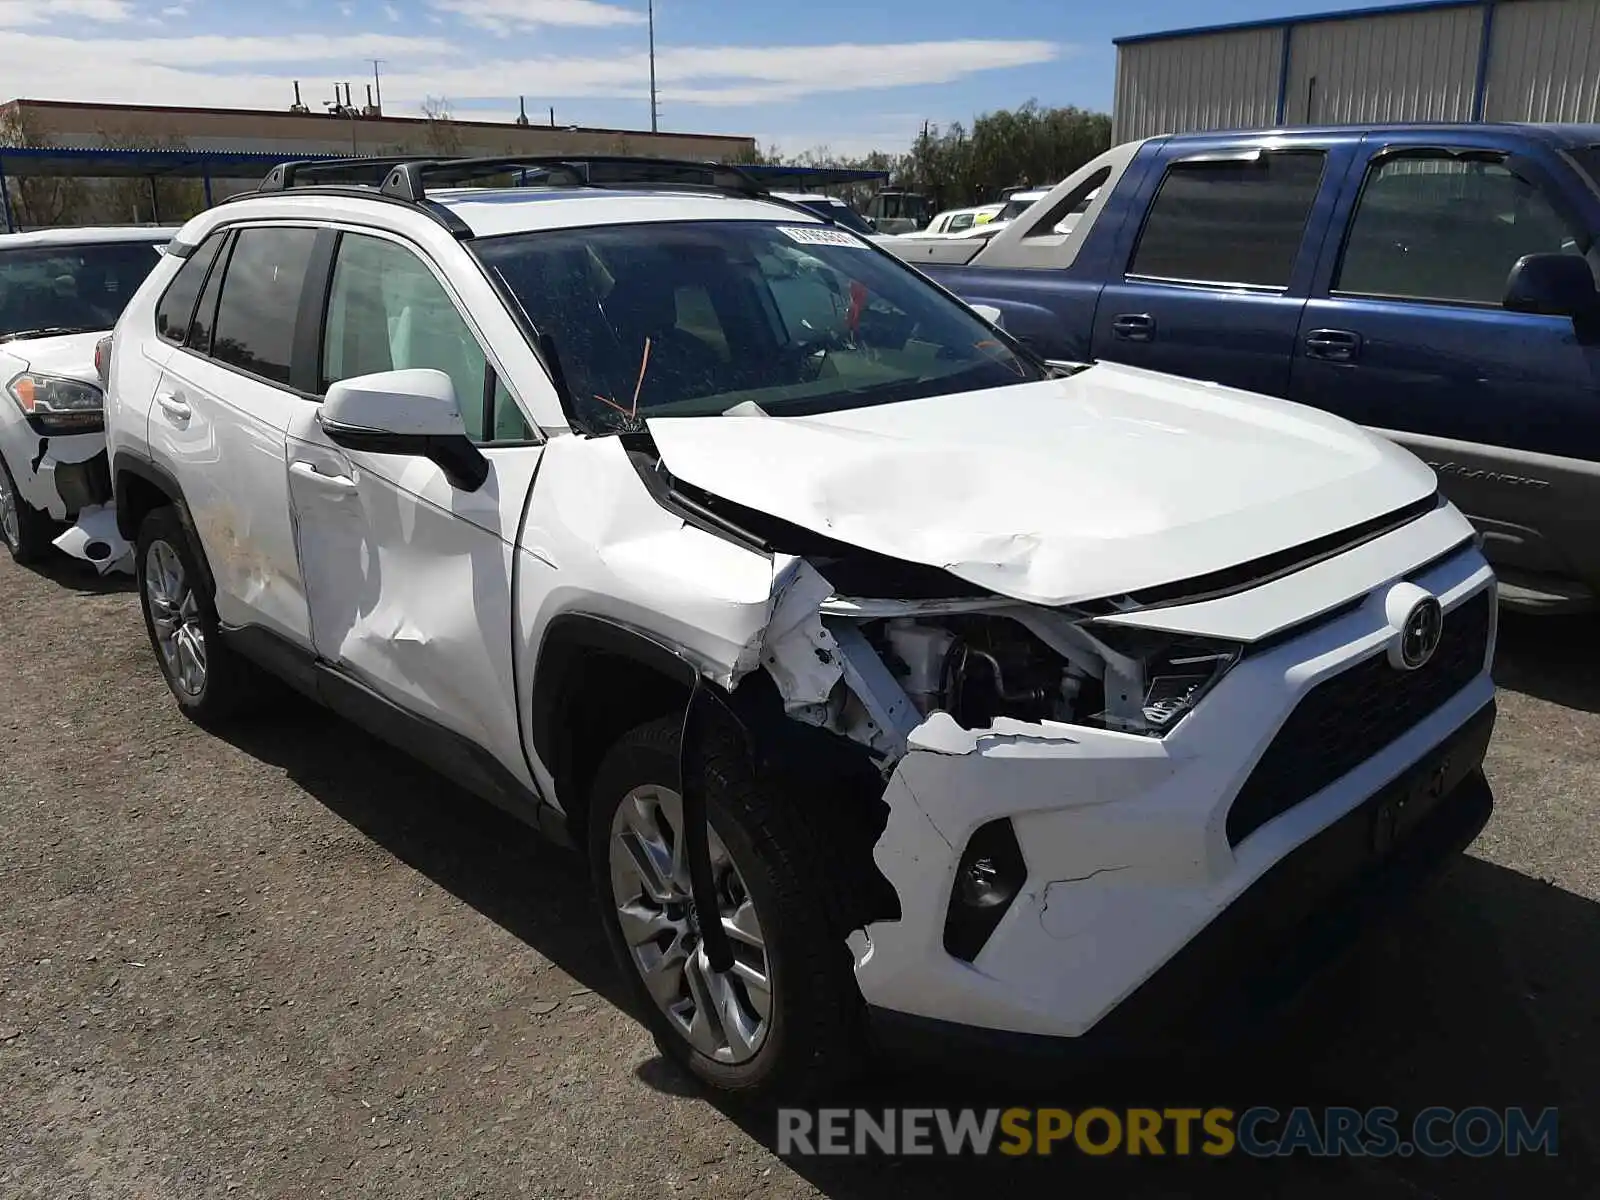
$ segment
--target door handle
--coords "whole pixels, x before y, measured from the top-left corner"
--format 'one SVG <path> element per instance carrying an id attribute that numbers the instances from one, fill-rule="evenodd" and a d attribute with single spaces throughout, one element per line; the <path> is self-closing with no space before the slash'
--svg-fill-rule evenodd
<path id="1" fill-rule="evenodd" d="M 163 392 L 158 392 L 155 398 L 158 405 L 168 417 L 176 421 L 187 421 L 192 415 L 192 410 L 189 404 L 173 393 Z"/>
<path id="2" fill-rule="evenodd" d="M 1331 362 L 1353 362 L 1358 358 L 1362 340 L 1360 335 L 1352 331 L 1332 329 L 1316 329 L 1306 337 L 1305 348 L 1308 357 Z"/>
<path id="3" fill-rule="evenodd" d="M 358 486 L 356 480 L 351 476 L 340 474 L 335 475 L 322 473 L 310 462 L 295 460 L 288 465 L 291 474 L 301 479 L 329 490 L 344 493 L 354 492 Z"/>
<path id="4" fill-rule="evenodd" d="M 1150 342 L 1154 340 L 1156 331 L 1156 321 L 1150 314 L 1122 314 L 1113 318 L 1111 325 L 1113 337 L 1121 340 L 1137 342 Z"/>

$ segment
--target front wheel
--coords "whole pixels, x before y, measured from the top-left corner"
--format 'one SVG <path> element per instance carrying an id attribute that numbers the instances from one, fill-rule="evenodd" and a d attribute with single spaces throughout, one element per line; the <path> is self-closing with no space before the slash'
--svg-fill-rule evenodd
<path id="1" fill-rule="evenodd" d="M 0 538 L 13 559 L 21 565 L 40 561 L 48 552 L 58 529 L 48 514 L 32 507 L 20 493 L 4 459 L 0 456 Z"/>
<path id="2" fill-rule="evenodd" d="M 713 763 L 707 799 L 710 855 L 719 910 L 715 915 L 730 941 L 735 962 L 727 973 L 712 971 L 699 932 L 708 915 L 696 911 L 691 894 L 678 775 L 679 720 L 670 718 L 643 725 L 622 738 L 605 759 L 596 778 L 590 809 L 589 854 L 607 935 L 639 1011 L 663 1053 L 717 1090 L 751 1100 L 814 1095 L 846 1077 L 861 1060 L 861 1003 L 843 933 L 832 926 L 821 893 L 828 873 L 818 868 L 815 845 L 791 799 L 733 764 Z"/>

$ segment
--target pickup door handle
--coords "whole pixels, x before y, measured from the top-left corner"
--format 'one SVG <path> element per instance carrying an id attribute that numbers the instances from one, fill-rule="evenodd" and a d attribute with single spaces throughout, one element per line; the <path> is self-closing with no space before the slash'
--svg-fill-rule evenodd
<path id="1" fill-rule="evenodd" d="M 1156 329 L 1155 319 L 1150 314 L 1122 314 L 1113 318 L 1111 325 L 1113 337 L 1122 340 L 1136 342 L 1150 342 L 1154 340 Z"/>
<path id="2" fill-rule="evenodd" d="M 1351 331 L 1332 329 L 1316 329 L 1307 336 L 1305 344 L 1307 357 L 1334 362 L 1353 362 L 1358 358 L 1362 340 L 1359 334 Z"/>
<path id="3" fill-rule="evenodd" d="M 326 474 L 318 470 L 314 464 L 296 459 L 289 464 L 289 472 L 299 479 L 309 482 L 326 490 L 343 493 L 353 492 L 358 485 L 353 477 L 341 474 Z"/>
<path id="4" fill-rule="evenodd" d="M 170 418 L 176 421 L 187 421 L 192 415 L 192 411 L 188 403 L 181 399 L 175 393 L 163 392 L 158 392 L 155 397 L 157 405 Z"/>

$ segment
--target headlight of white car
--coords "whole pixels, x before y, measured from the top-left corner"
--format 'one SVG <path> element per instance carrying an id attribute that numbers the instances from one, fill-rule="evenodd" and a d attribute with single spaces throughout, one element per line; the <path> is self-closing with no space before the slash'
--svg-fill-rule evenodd
<path id="1" fill-rule="evenodd" d="M 101 389 L 92 384 L 73 379 L 25 372 L 13 378 L 7 386 L 8 393 L 38 432 L 45 434 L 64 434 L 90 432 L 104 427 L 104 397 Z"/>
<path id="2" fill-rule="evenodd" d="M 1187 635 L 1093 622 L 1086 629 L 1105 652 L 1106 727 L 1162 737 L 1211 690 L 1239 660 L 1244 649 L 1240 644 Z"/>

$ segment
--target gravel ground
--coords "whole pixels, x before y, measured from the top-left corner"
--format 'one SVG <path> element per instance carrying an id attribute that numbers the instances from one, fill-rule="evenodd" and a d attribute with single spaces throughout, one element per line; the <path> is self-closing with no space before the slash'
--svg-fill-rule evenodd
<path id="1" fill-rule="evenodd" d="M 861 1086 L 851 1103 L 1143 1104 L 1560 1105 L 1561 1147 L 1556 1158 L 1243 1161 L 1060 1157 L 1023 1163 L 824 1163 L 776 1158 L 771 1120 L 718 1109 L 662 1062 L 637 1024 L 617 1008 L 613 973 L 572 860 L 333 717 L 301 704 L 224 740 L 180 720 L 154 667 L 131 591 L 61 563 L 38 575 L 0 560 L 0 830 L 0 1198 L 302 1196 L 410 1198 L 534 1196 L 965 1197 L 999 1184 L 1032 1195 L 1095 1183 L 1130 1197 L 1179 1197 L 1221 1185 L 1238 1195 L 1501 1196 L 1514 1185 L 1542 1198 L 1600 1194 L 1600 798 L 1600 622 L 1506 620 L 1500 656 L 1501 718 L 1489 765 L 1500 808 L 1470 857 L 1261 1038 L 1257 1053 L 1059 1077 L 1043 1095 L 913 1073 Z"/>

